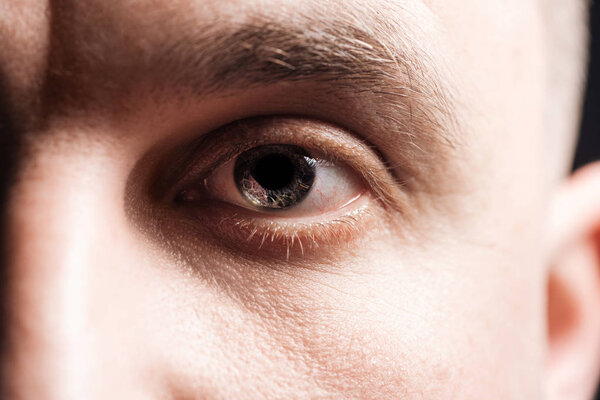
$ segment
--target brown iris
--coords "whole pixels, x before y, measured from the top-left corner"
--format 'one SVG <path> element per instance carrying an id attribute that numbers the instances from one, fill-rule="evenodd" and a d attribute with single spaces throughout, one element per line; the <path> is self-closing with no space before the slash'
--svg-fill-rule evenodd
<path id="1" fill-rule="evenodd" d="M 243 153 L 236 159 L 234 169 L 234 177 L 237 188 L 247 201 L 257 207 L 275 209 L 282 209 L 291 207 L 301 202 L 313 186 L 316 173 L 316 161 L 303 148 L 292 145 L 282 145 L 278 144 L 258 146 Z"/>

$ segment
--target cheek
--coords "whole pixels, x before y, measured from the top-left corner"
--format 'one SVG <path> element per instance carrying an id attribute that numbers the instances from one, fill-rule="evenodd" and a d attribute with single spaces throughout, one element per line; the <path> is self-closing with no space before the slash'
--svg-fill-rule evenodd
<path id="1" fill-rule="evenodd" d="M 310 260 L 266 266 L 198 240 L 189 243 L 174 233 L 162 235 L 158 251 L 142 250 L 131 262 L 144 285 L 136 289 L 141 294 L 134 316 L 142 321 L 135 348 L 144 350 L 134 355 L 149 382 L 165 382 L 184 398 L 201 395 L 223 398 L 359 398 L 363 399 L 516 398 L 538 398 L 537 385 L 541 363 L 543 312 L 538 260 L 527 257 L 521 235 L 502 231 L 500 224 L 482 224 L 495 227 L 489 242 L 504 245 L 483 246 L 481 225 L 451 222 L 440 217 L 426 235 L 415 241 L 392 229 L 384 233 L 379 230 L 340 256 L 316 263 Z"/>
<path id="2" fill-rule="evenodd" d="M 418 303 L 408 304 L 410 293 L 403 286 L 396 291 L 384 286 L 385 277 L 381 272 L 387 262 L 385 257 L 370 265 L 365 261 L 373 258 L 371 252 L 366 252 L 354 261 L 330 265 L 330 272 L 305 269 L 283 272 L 238 262 L 229 262 L 225 256 L 212 257 L 210 262 L 196 260 L 194 268 L 183 274 L 181 266 L 164 268 L 173 264 L 173 258 L 159 254 L 153 261 L 152 277 L 145 280 L 146 296 L 143 319 L 147 321 L 146 334 L 139 336 L 145 352 L 145 366 L 152 365 L 155 372 L 147 371 L 148 376 L 158 373 L 158 381 L 169 382 L 179 393 L 197 396 L 202 394 L 224 398 L 362 398 L 395 399 L 413 392 L 425 368 L 424 361 L 432 355 L 431 328 L 421 316 L 424 311 Z M 353 273 L 366 267 L 380 271 L 372 276 Z M 436 374 L 441 376 L 446 373 L 436 368 Z"/>
<path id="3" fill-rule="evenodd" d="M 398 248 L 398 243 L 384 242 L 371 248 L 363 249 L 341 274 L 324 274 L 301 283 L 303 300 L 294 304 L 297 310 L 293 317 L 273 318 L 270 337 L 275 338 L 289 351 L 289 357 L 300 360 L 306 373 L 318 386 L 334 393 L 343 393 L 346 398 L 410 399 L 469 398 L 491 397 L 496 398 L 539 398 L 538 385 L 541 365 L 540 348 L 543 342 L 540 331 L 542 310 L 532 273 L 517 272 L 524 266 L 513 263 L 490 250 L 482 251 L 467 246 L 421 249 L 418 255 L 391 249 Z M 288 309 L 293 305 L 283 302 Z"/>
<path id="4" fill-rule="evenodd" d="M 435 254 L 421 254 L 418 258 L 388 250 L 367 253 L 356 262 L 373 269 L 371 274 L 321 277 L 319 284 L 307 283 L 309 299 L 296 318 L 272 323 L 281 326 L 270 336 L 287 339 L 286 348 L 291 348 L 290 355 L 305 361 L 308 373 L 321 386 L 350 398 L 406 399 L 473 398 L 537 398 L 541 367 L 540 350 L 542 339 L 539 302 L 532 284 L 521 284 L 523 275 L 517 277 L 506 269 L 501 272 L 501 258 L 489 253 L 481 260 L 473 249 L 462 248 L 474 259 L 461 261 L 460 252 L 453 254 L 453 258 L 440 257 Z M 485 264 L 484 259 L 498 259 L 498 265 Z"/>
<path id="5" fill-rule="evenodd" d="M 286 272 L 261 268 L 250 263 L 231 262 L 224 256 L 211 257 L 211 262 L 198 260 L 186 275 L 179 269 L 159 268 L 148 306 L 152 312 L 146 337 L 154 343 L 145 347 L 155 351 L 153 365 L 162 365 L 161 378 L 175 386 L 178 392 L 193 394 L 203 393 L 232 398 L 296 398 L 301 397 L 383 399 L 409 399 L 468 398 L 493 394 L 493 398 L 512 398 L 509 382 L 514 379 L 513 371 L 521 374 L 529 356 L 514 339 L 517 334 L 506 321 L 517 322 L 530 315 L 530 310 L 519 310 L 500 298 L 511 290 L 515 298 L 522 289 L 494 277 L 495 265 L 487 265 L 487 273 L 479 262 L 490 255 L 463 248 L 473 260 L 461 264 L 458 249 L 441 249 L 417 256 L 396 250 L 399 244 L 384 240 L 357 250 L 352 260 L 339 261 L 324 272 L 323 265 Z M 173 262 L 170 257 L 158 264 L 167 265 Z"/>

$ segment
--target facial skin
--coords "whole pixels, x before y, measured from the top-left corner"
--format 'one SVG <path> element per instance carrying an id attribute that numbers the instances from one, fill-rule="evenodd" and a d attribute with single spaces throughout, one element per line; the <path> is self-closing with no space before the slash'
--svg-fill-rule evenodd
<path id="1" fill-rule="evenodd" d="M 566 180 L 576 130 L 584 63 L 584 3 L 523 0 L 484 2 L 477 0 L 343 1 L 201 1 L 9 0 L 0 5 L 0 117 L 5 156 L 4 291 L 3 398 L 16 399 L 583 399 L 591 397 L 599 370 L 600 350 L 598 235 L 600 231 L 600 169 L 594 166 Z M 319 160 L 317 182 L 305 200 L 283 211 L 252 207 L 237 188 L 232 176 L 237 156 L 258 145 L 297 145 Z"/>

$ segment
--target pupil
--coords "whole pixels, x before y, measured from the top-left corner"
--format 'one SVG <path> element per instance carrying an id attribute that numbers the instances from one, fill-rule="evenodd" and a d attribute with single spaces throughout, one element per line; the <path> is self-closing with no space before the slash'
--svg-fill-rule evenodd
<path id="1" fill-rule="evenodd" d="M 268 190 L 276 190 L 281 189 L 289 185 L 293 181 L 295 169 L 290 158 L 284 155 L 274 153 L 263 157 L 257 161 L 253 170 L 252 175 L 257 182 L 264 188 Z"/>

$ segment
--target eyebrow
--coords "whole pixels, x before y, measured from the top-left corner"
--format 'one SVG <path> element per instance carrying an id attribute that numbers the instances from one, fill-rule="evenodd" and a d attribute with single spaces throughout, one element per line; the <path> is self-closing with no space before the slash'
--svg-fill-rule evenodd
<path id="1" fill-rule="evenodd" d="M 387 26 L 366 26 L 342 19 L 326 21 L 307 17 L 298 18 L 296 23 L 276 21 L 259 15 L 250 22 L 211 24 L 175 30 L 161 39 L 146 44 L 141 52 L 135 42 L 129 50 L 128 44 L 107 40 L 104 32 L 97 32 L 98 36 L 79 41 L 84 47 L 72 51 L 60 49 L 75 68 L 63 62 L 49 62 L 48 84 L 52 107 L 57 107 L 64 99 L 81 107 L 87 100 L 99 108 L 116 91 L 127 91 L 132 82 L 148 82 L 157 89 L 152 92 L 181 90 L 202 97 L 284 83 L 319 84 L 323 90 L 347 96 L 363 96 L 381 105 L 382 112 L 376 113 L 381 122 L 395 124 L 405 137 L 401 140 L 415 142 L 416 138 L 426 136 L 432 140 L 455 144 L 452 132 L 457 124 L 456 106 L 448 77 L 442 75 L 427 51 L 406 32 L 401 32 L 401 40 L 394 42 Z M 72 34 L 56 41 L 58 46 L 69 47 Z"/>
<path id="2" fill-rule="evenodd" d="M 309 27 L 288 26 L 269 21 L 262 24 L 244 24 L 238 27 L 205 29 L 200 37 L 182 37 L 161 54 L 159 68 L 173 72 L 178 71 L 179 61 L 186 60 L 179 74 L 186 83 L 194 82 L 193 86 L 209 91 L 227 89 L 240 83 L 267 85 L 285 81 L 295 81 L 344 82 L 359 84 L 366 81 L 371 87 L 380 85 L 386 79 L 398 80 L 396 74 L 402 74 L 401 65 L 420 64 L 419 60 L 414 58 L 410 60 L 398 51 L 393 51 L 376 37 L 350 25 L 338 23 L 330 23 L 326 26 L 316 23 Z M 420 69 L 421 65 L 412 65 L 411 69 Z"/>

